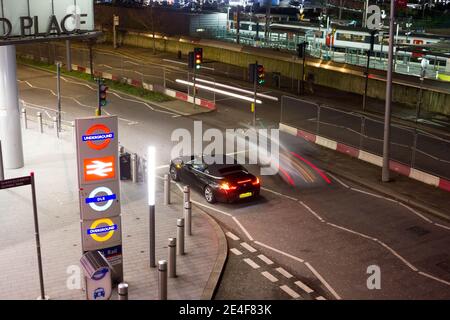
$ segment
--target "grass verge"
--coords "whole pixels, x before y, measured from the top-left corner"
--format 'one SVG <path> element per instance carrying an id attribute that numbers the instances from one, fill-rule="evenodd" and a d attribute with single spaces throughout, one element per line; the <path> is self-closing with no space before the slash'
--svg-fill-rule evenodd
<path id="1" fill-rule="evenodd" d="M 158 102 L 165 102 L 174 100 L 173 98 L 158 92 L 149 91 L 143 88 L 139 88 L 122 82 L 109 80 L 105 79 L 104 82 L 110 89 L 122 92 L 131 95 L 136 96 L 149 101 Z M 22 57 L 17 57 L 17 61 L 22 64 L 36 67 L 47 70 L 52 72 L 56 72 L 56 65 L 51 65 L 46 63 L 24 58 Z M 91 77 L 91 75 L 84 73 L 76 71 L 72 71 L 68 72 L 67 70 L 61 69 L 61 74 L 74 77 L 83 80 L 93 83 L 96 83 Z"/>

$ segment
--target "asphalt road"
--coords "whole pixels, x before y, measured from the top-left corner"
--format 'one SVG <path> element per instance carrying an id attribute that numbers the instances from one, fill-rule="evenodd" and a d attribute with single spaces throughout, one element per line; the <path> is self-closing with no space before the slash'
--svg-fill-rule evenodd
<path id="1" fill-rule="evenodd" d="M 259 92 L 279 99 L 279 102 L 260 97 L 263 103 L 257 105 L 256 110 L 258 126 L 266 128 L 277 128 L 281 119 L 285 123 L 326 137 L 375 154 L 382 155 L 382 143 L 384 131 L 383 119 L 366 117 L 363 124 L 362 117 L 356 112 L 345 113 L 329 108 L 321 108 L 319 115 L 316 106 L 288 99 L 281 104 L 283 93 L 260 88 Z M 117 74 L 154 84 L 171 88 L 186 93 L 192 93 L 192 88 L 176 82 L 177 79 L 192 81 L 192 75 L 184 64 L 184 60 L 178 60 L 168 54 L 158 54 L 151 62 L 143 63 L 137 58 L 125 57 L 102 51 L 95 51 L 94 58 L 94 70 Z M 400 126 L 393 126 L 391 130 L 391 158 L 401 163 L 429 173 L 450 179 L 450 144 L 449 137 L 424 134 L 413 129 Z M 236 121 L 250 125 L 253 119 L 250 109 L 250 103 L 241 100 L 205 90 L 199 88 L 198 96 L 212 101 L 216 101 L 219 106 L 219 112 L 228 115 L 220 121 L 230 120 L 230 124 L 222 123 L 225 127 L 233 126 Z M 205 63 L 197 78 L 210 82 L 201 84 L 211 87 L 231 91 L 218 85 L 225 85 L 249 92 L 235 92 L 251 98 L 253 89 L 248 83 L 236 80 L 240 71 L 229 67 L 223 71 L 224 65 Z M 74 50 L 72 52 L 73 63 L 89 67 L 89 56 L 87 50 Z M 55 46 L 53 55 L 65 62 L 65 48 L 61 46 Z M 42 44 L 38 53 L 45 57 L 44 51 L 49 49 Z M 232 79 L 223 76 L 227 74 L 232 75 Z M 221 68 L 218 76 L 219 70 L 211 70 L 215 68 Z M 316 122 L 320 118 L 320 127 Z"/>
<path id="2" fill-rule="evenodd" d="M 282 170 L 279 175 L 262 177 L 264 186 L 260 200 L 232 204 L 208 205 L 197 191 L 192 194 L 194 204 L 202 208 L 215 218 L 227 229 L 273 262 L 274 266 L 265 266 L 252 251 L 246 257 L 259 265 L 261 269 L 255 268 L 247 262 L 234 262 L 230 252 L 230 263 L 225 274 L 220 298 L 238 298 L 244 296 L 251 298 L 286 298 L 307 299 L 312 297 L 292 280 L 300 281 L 315 291 L 314 299 L 319 295 L 327 299 L 450 299 L 450 230 L 449 225 L 424 216 L 420 213 L 381 196 L 321 173 L 315 165 L 320 163 L 318 147 L 292 137 L 281 135 L 282 153 L 280 165 Z M 105 111 L 119 116 L 120 143 L 130 150 L 142 155 L 149 144 L 158 147 L 158 162 L 161 166 L 160 175 L 166 172 L 171 150 L 174 145 L 170 137 L 175 129 L 185 128 L 191 133 L 196 120 L 203 120 L 203 128 L 244 128 L 252 121 L 248 112 L 237 107 L 228 106 L 216 112 L 190 117 L 182 117 L 122 94 L 110 93 L 110 103 Z M 29 115 L 41 109 L 48 118 L 54 115 L 56 99 L 53 94 L 56 86 L 55 75 L 20 66 L 18 71 L 20 96 L 28 105 Z M 71 121 L 75 118 L 94 114 L 96 97 L 95 89 L 83 82 L 64 78 L 62 84 L 64 121 Z M 374 265 L 379 266 L 381 271 L 381 290 L 369 290 L 366 284 L 368 277 L 367 268 Z M 280 281 L 276 285 L 265 275 L 261 275 L 265 270 Z M 248 277 L 247 282 L 240 281 L 249 268 L 255 273 Z M 230 248 L 237 247 L 243 253 L 249 250 L 236 242 Z M 282 267 L 293 279 L 287 277 L 275 269 Z M 251 165 L 249 170 L 259 175 L 259 167 Z M 254 288 L 259 288 L 264 291 L 256 294 Z"/>

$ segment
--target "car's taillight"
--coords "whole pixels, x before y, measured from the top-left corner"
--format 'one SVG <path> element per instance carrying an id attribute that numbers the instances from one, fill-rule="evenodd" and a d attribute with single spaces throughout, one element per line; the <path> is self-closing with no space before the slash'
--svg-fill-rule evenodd
<path id="1" fill-rule="evenodd" d="M 228 183 L 222 183 L 221 185 L 221 189 L 228 191 L 229 190 L 234 190 L 238 188 L 235 186 L 233 186 Z"/>
<path id="2" fill-rule="evenodd" d="M 257 177 L 255 181 L 252 182 L 252 184 L 256 186 L 256 185 L 260 185 L 260 181 L 258 177 Z"/>

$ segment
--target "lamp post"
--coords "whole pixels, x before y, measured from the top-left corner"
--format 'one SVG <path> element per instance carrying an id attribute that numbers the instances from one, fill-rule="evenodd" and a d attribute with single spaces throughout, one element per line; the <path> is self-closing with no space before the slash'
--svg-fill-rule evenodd
<path id="1" fill-rule="evenodd" d="M 390 136 L 391 114 L 392 86 L 393 61 L 394 47 L 394 33 L 395 11 L 395 1 L 391 0 L 390 7 L 389 35 L 388 65 L 387 70 L 386 92 L 385 111 L 384 134 L 383 147 L 383 151 L 382 182 L 390 182 L 390 170 L 389 166 L 390 150 Z"/>
<path id="2" fill-rule="evenodd" d="M 155 250 L 155 192 L 156 186 L 156 150 L 154 146 L 149 146 L 147 154 L 147 172 L 148 194 L 149 216 L 149 242 L 150 246 L 149 250 L 150 254 L 150 267 L 156 267 Z"/>

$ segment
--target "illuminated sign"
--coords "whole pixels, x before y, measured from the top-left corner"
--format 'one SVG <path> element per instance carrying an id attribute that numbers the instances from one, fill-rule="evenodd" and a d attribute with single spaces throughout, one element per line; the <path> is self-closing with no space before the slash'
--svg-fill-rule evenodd
<path id="1" fill-rule="evenodd" d="M 13 37 L 19 37 L 23 38 L 30 37 L 40 37 L 55 36 L 77 34 L 88 31 L 94 30 L 93 0 L 60 0 L 56 1 L 48 0 L 1 0 L 0 21 L 0 39 L 7 39 Z"/>
<path id="2" fill-rule="evenodd" d="M 85 203 L 89 205 L 92 209 L 96 211 L 101 212 L 108 210 L 112 205 L 114 201 L 117 197 L 109 188 L 103 187 L 99 187 L 95 189 L 89 194 L 89 197 L 85 199 Z M 103 203 L 103 205 L 99 205 L 99 203 Z"/>
<path id="3" fill-rule="evenodd" d="M 115 178 L 115 160 L 113 156 L 110 157 L 87 159 L 84 160 L 84 177 L 86 181 L 93 181 L 109 179 Z"/>
<path id="4" fill-rule="evenodd" d="M 97 241 L 98 242 L 103 242 L 107 241 L 113 237 L 115 231 L 118 230 L 118 226 L 110 219 L 104 218 L 106 219 L 99 219 L 93 222 L 89 229 L 87 230 L 87 234 L 91 236 L 93 240 Z"/>
<path id="5" fill-rule="evenodd" d="M 89 147 L 95 150 L 101 150 L 107 147 L 110 143 L 113 138 L 114 140 L 114 133 L 110 131 L 108 127 L 102 124 L 96 124 L 88 129 L 85 136 L 84 134 L 82 137 L 83 142 L 86 142 Z"/>

